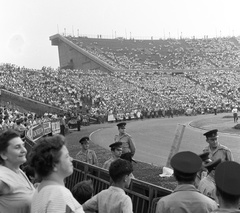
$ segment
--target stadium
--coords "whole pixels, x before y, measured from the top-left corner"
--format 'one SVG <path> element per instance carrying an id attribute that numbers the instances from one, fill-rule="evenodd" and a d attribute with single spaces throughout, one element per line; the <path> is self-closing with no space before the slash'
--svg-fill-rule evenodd
<path id="1" fill-rule="evenodd" d="M 54 69 L 45 66 L 40 70 L 35 70 L 11 64 L 4 64 L 0 65 L 1 73 L 1 110 L 2 116 L 1 129 L 15 128 L 15 123 L 22 123 L 25 128 L 18 131 L 22 134 L 30 153 L 31 148 L 37 140 L 46 135 L 60 134 L 60 120 L 64 115 L 66 120 L 65 131 L 66 137 L 70 142 L 68 146 L 71 155 L 75 156 L 79 149 L 79 138 L 88 135 L 92 141 L 90 147 L 95 150 L 99 159 L 99 168 L 74 159 L 74 174 L 66 179 L 66 186 L 70 189 L 78 182 L 85 179 L 92 179 L 96 193 L 108 187 L 110 182 L 108 172 L 100 168 L 104 161 L 111 156 L 109 148 L 117 131 L 116 123 L 123 121 L 127 123 L 127 131 L 133 138 L 136 144 L 137 150 L 134 157 L 137 162 L 133 174 L 137 177 L 132 182 L 127 192 L 132 199 L 134 212 L 155 212 L 156 204 L 160 197 L 170 194 L 176 185 L 174 178 L 163 178 L 158 175 L 163 172 L 162 167 L 167 165 L 169 155 L 181 151 L 190 151 L 200 154 L 206 145 L 206 140 L 203 134 L 207 131 L 213 129 L 219 129 L 219 141 L 230 149 L 236 162 L 240 162 L 239 147 L 239 132 L 238 125 L 233 122 L 232 109 L 239 106 L 240 99 L 239 74 L 240 52 L 240 37 L 193 39 L 140 40 L 119 38 L 112 39 L 80 37 L 68 36 L 57 34 L 50 37 L 51 44 L 58 47 L 60 69 Z M 77 131 L 76 123 L 78 114 L 82 116 L 82 122 L 81 131 Z"/>

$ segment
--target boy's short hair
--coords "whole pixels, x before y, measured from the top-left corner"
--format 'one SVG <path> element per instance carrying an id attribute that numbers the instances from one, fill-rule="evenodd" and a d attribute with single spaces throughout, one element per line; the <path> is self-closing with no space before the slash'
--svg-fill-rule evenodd
<path id="1" fill-rule="evenodd" d="M 93 185 L 91 180 L 84 180 L 86 181 L 82 181 L 78 183 L 73 187 L 72 192 L 73 195 L 76 200 L 81 204 L 85 203 L 88 200 L 92 197 L 94 189 L 93 190 Z"/>
<path id="2" fill-rule="evenodd" d="M 114 182 L 119 182 L 122 178 L 124 175 L 128 175 L 133 172 L 133 168 L 132 164 L 128 161 L 122 159 L 118 159 L 114 161 L 113 161 L 110 166 L 109 170 L 109 174 L 111 178 Z"/>

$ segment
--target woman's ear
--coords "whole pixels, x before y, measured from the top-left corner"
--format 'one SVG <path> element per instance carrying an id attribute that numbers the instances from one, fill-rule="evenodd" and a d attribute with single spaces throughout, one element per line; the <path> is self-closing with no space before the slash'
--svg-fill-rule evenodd
<path id="1" fill-rule="evenodd" d="M 5 152 L 1 152 L 0 155 L 0 156 L 3 160 L 7 160 L 7 156 L 6 156 Z"/>

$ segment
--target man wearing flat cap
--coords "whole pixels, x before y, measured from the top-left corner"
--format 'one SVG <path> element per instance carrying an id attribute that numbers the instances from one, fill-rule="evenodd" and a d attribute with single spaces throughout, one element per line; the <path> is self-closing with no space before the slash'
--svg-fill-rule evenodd
<path id="1" fill-rule="evenodd" d="M 109 145 L 110 149 L 111 149 L 111 153 L 112 155 L 110 159 L 104 162 L 103 166 L 103 170 L 104 169 L 108 170 L 112 162 L 120 158 L 122 154 L 122 142 L 116 142 L 114 143 Z"/>
<path id="2" fill-rule="evenodd" d="M 203 152 L 209 152 L 209 156 L 212 161 L 214 161 L 218 159 L 221 159 L 222 162 L 227 161 L 233 161 L 233 156 L 230 149 L 223 145 L 218 142 L 218 130 L 216 129 L 209 131 L 203 134 L 205 137 L 206 135 L 206 141 L 209 145 L 208 146 L 204 148 Z"/>
<path id="3" fill-rule="evenodd" d="M 210 162 L 206 164 L 205 163 L 205 167 L 208 171 L 208 175 L 200 180 L 198 188 L 201 193 L 209 197 L 214 200 L 218 203 L 218 200 L 216 196 L 216 189 L 214 177 L 215 175 L 215 170 L 217 166 L 217 165 L 221 163 L 221 159 L 217 159 L 217 160 Z"/>
<path id="4" fill-rule="evenodd" d="M 220 164 L 216 167 L 215 176 L 216 190 L 216 194 L 218 198 L 219 202 L 219 209 L 215 210 L 214 213 L 221 213 L 225 212 L 232 213 L 240 213 L 239 207 L 240 197 L 240 180 L 239 176 L 240 172 L 240 164 L 236 162 L 231 161 L 229 162 L 224 162 Z"/>
<path id="5" fill-rule="evenodd" d="M 96 154 L 94 150 L 90 150 L 89 147 L 89 141 L 90 141 L 89 137 L 82 137 L 79 141 L 80 145 L 81 143 L 82 148 L 76 155 L 76 159 L 93 165 L 98 166 L 98 160 Z"/>
<path id="6" fill-rule="evenodd" d="M 119 133 L 118 135 L 115 135 L 114 140 L 116 142 L 122 142 L 122 146 L 123 152 L 124 153 L 130 152 L 132 155 L 133 156 L 134 156 L 136 149 L 135 143 L 133 142 L 132 138 L 129 134 L 125 132 L 126 124 L 125 122 L 120 122 L 122 123 L 118 123 L 117 125 Z"/>
<path id="7" fill-rule="evenodd" d="M 188 151 L 183 151 L 185 152 L 180 152 L 174 155 L 171 160 L 170 164 L 174 171 L 174 176 L 177 180 L 178 184 L 173 193 L 160 199 L 157 204 L 156 213 L 161 213 L 165 212 L 172 213 L 183 213 L 190 212 L 197 213 L 210 212 L 217 209 L 217 205 L 215 201 L 204 195 L 199 192 L 194 185 L 195 178 L 197 173 L 200 169 L 202 165 L 202 161 L 200 157 L 196 154 L 192 152 Z"/>

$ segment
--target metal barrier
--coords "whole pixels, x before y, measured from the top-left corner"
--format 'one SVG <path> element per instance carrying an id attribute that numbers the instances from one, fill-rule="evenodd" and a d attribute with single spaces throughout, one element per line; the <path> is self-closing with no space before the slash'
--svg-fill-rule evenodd
<path id="1" fill-rule="evenodd" d="M 133 211 L 136 213 L 155 213 L 156 206 L 157 202 L 156 202 L 159 198 L 170 194 L 172 191 L 162 187 L 152 184 L 136 179 L 132 179 L 131 183 L 128 189 L 125 190 L 127 194 L 131 197 L 133 205 Z M 107 189 L 110 185 L 110 177 L 108 171 L 96 166 L 85 163 L 74 159 L 73 162 L 74 167 L 74 171 L 72 175 L 66 178 L 65 182 L 65 186 L 71 190 L 75 184 L 81 181 L 91 179 L 93 183 L 94 189 L 94 194 L 96 194 L 102 190 Z M 26 147 L 29 152 L 34 144 L 30 139 L 26 137 Z"/>
<path id="2" fill-rule="evenodd" d="M 171 193 L 172 191 L 165 188 L 161 187 L 136 179 L 132 179 L 131 183 L 129 188 L 124 191 L 132 198 L 134 212 L 139 213 L 151 213 L 155 210 L 157 204 L 152 202 L 157 198 L 165 196 Z M 74 185 L 82 180 L 91 179 L 93 183 L 94 189 L 94 194 L 96 194 L 102 190 L 107 189 L 110 185 L 110 177 L 108 171 L 98 167 L 77 160 L 73 160 L 74 167 L 74 171 L 72 175 L 66 179 L 65 183 L 67 188 L 71 190 Z"/>

